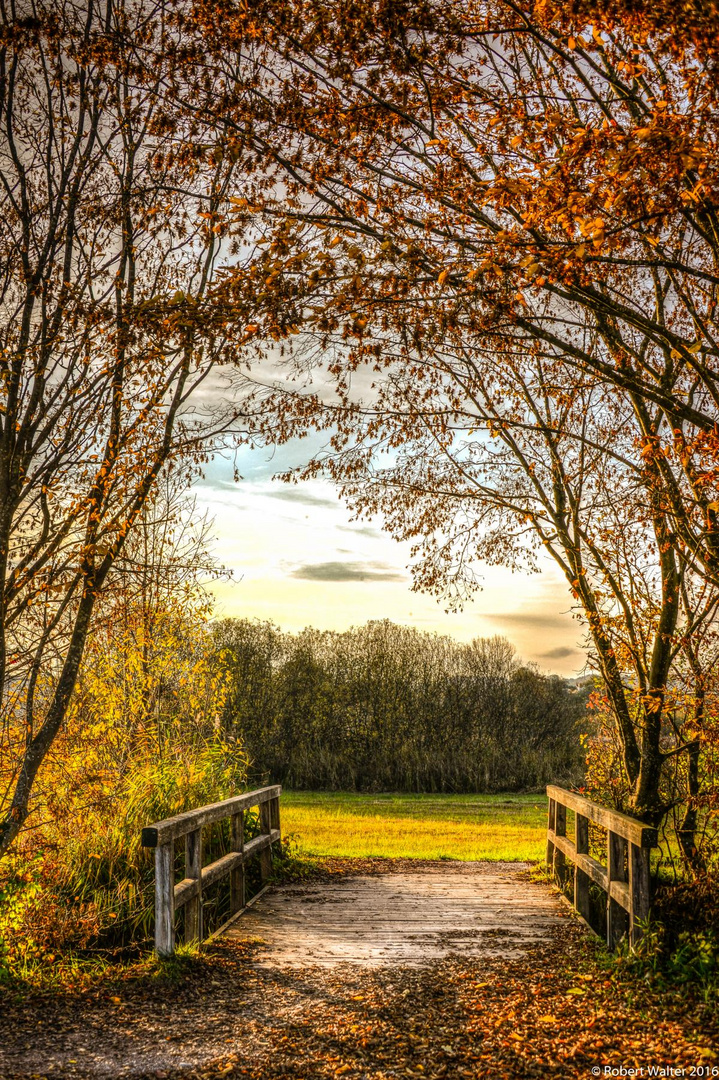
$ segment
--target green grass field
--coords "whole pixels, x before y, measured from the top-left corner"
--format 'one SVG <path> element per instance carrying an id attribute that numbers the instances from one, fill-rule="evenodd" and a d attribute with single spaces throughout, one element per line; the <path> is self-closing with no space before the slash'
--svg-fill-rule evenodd
<path id="1" fill-rule="evenodd" d="M 547 801 L 544 795 L 423 795 L 296 792 L 284 790 L 281 798 L 282 832 L 294 836 L 301 854 L 355 857 L 372 856 L 470 860 L 536 860 L 545 857 Z"/>

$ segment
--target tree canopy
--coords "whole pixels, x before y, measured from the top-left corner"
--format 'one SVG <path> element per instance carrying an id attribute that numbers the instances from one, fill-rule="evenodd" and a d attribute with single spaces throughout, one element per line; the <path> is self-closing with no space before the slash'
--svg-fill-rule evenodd
<path id="1" fill-rule="evenodd" d="M 681 35 L 664 32 L 644 8 L 613 5 L 597 13 L 495 0 L 459 5 L 442 2 L 331 4 L 300 0 L 293 3 L 195 5 L 194 12 L 216 73 L 215 115 L 223 121 L 249 174 L 233 203 L 237 227 L 256 229 L 262 253 L 242 280 L 263 313 L 256 323 L 260 339 L 300 334 L 287 367 L 297 380 L 295 394 L 260 392 L 257 425 L 271 439 L 320 425 L 330 433 L 330 450 L 311 467 L 326 469 L 359 511 L 381 512 L 394 535 L 416 539 L 416 584 L 450 595 L 468 585 L 475 560 L 515 562 L 541 541 L 560 564 L 583 617 L 621 737 L 634 812 L 659 819 L 675 796 L 661 791 L 664 766 L 678 755 L 697 756 L 702 738 L 702 700 L 717 654 L 711 626 L 719 574 L 717 471 L 719 196 L 716 59 L 706 44 L 711 19 L 676 13 Z"/>

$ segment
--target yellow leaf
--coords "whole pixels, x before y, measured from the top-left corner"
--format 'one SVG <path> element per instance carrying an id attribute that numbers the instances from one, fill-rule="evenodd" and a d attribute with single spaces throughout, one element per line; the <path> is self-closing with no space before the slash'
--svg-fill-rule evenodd
<path id="1" fill-rule="evenodd" d="M 442 286 L 449 276 L 449 270 L 445 269 L 439 274 L 438 279 L 438 283 Z"/>
<path id="2" fill-rule="evenodd" d="M 550 1015 L 546 1015 L 538 1018 L 538 1022 L 545 1023 L 557 1023 L 556 1017 Z"/>
<path id="3" fill-rule="evenodd" d="M 635 138 L 642 140 L 646 139 L 650 134 L 652 129 L 649 127 L 645 127 L 643 128 L 637 129 L 634 133 Z"/>
<path id="4" fill-rule="evenodd" d="M 582 987 L 571 987 L 567 992 L 567 996 L 573 996 L 582 995 L 586 993 L 586 989 Z"/>
<path id="5" fill-rule="evenodd" d="M 576 47 L 576 40 L 573 36 L 568 38 L 568 48 L 572 51 L 577 48 Z"/>

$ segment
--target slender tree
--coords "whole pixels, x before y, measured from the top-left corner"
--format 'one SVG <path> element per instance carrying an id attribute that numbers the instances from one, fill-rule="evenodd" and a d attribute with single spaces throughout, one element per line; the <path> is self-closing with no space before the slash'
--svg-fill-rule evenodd
<path id="1" fill-rule="evenodd" d="M 0 854 L 5 852 L 28 816 L 35 778 L 68 710 L 98 597 L 168 462 L 208 450 L 214 431 L 203 424 L 197 394 L 212 367 L 228 359 L 228 330 L 209 298 L 222 245 L 222 227 L 215 216 L 236 165 L 217 150 L 218 137 L 189 114 L 184 120 L 165 111 L 158 90 L 170 71 L 177 77 L 177 34 L 168 21 L 171 5 L 140 0 L 30 0 L 0 8 L 0 211 L 3 221 L 0 254 L 0 683 L 2 687 L 2 728 L 0 732 Z M 147 62 L 139 64 L 132 50 L 142 41 Z"/>

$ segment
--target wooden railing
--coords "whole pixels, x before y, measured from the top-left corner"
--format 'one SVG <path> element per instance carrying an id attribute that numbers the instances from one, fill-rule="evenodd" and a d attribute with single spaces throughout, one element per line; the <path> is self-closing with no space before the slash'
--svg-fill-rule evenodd
<path id="1" fill-rule="evenodd" d="M 203 940 L 203 921 L 202 892 L 208 886 L 229 875 L 230 879 L 230 919 L 245 907 L 245 863 L 254 856 L 259 854 L 261 881 L 265 883 L 271 874 L 271 845 L 280 840 L 279 805 L 281 786 L 270 786 L 190 811 L 154 824 L 142 830 L 142 846 L 155 848 L 155 948 L 159 955 L 170 955 L 174 951 L 175 933 L 175 911 L 185 905 L 185 941 Z M 231 819 L 231 852 L 203 867 L 202 827 L 227 818 Z M 244 841 L 245 811 L 259 805 L 261 833 L 249 841 Z M 185 843 L 185 878 L 176 884 L 174 880 L 175 842 L 183 838 Z"/>
<path id="2" fill-rule="evenodd" d="M 606 938 L 608 947 L 613 951 L 627 932 L 633 946 L 641 937 L 641 923 L 649 915 L 649 850 L 657 845 L 657 831 L 635 819 L 597 804 L 556 786 L 548 786 L 549 809 L 546 860 L 562 886 L 567 880 L 566 859 L 574 863 L 574 906 L 582 917 L 589 923 L 590 910 L 589 885 L 593 881 L 607 893 L 607 917 Z M 607 830 L 607 867 L 589 855 L 589 821 Z M 575 813 L 575 842 L 566 837 L 566 813 L 568 808 Z"/>

